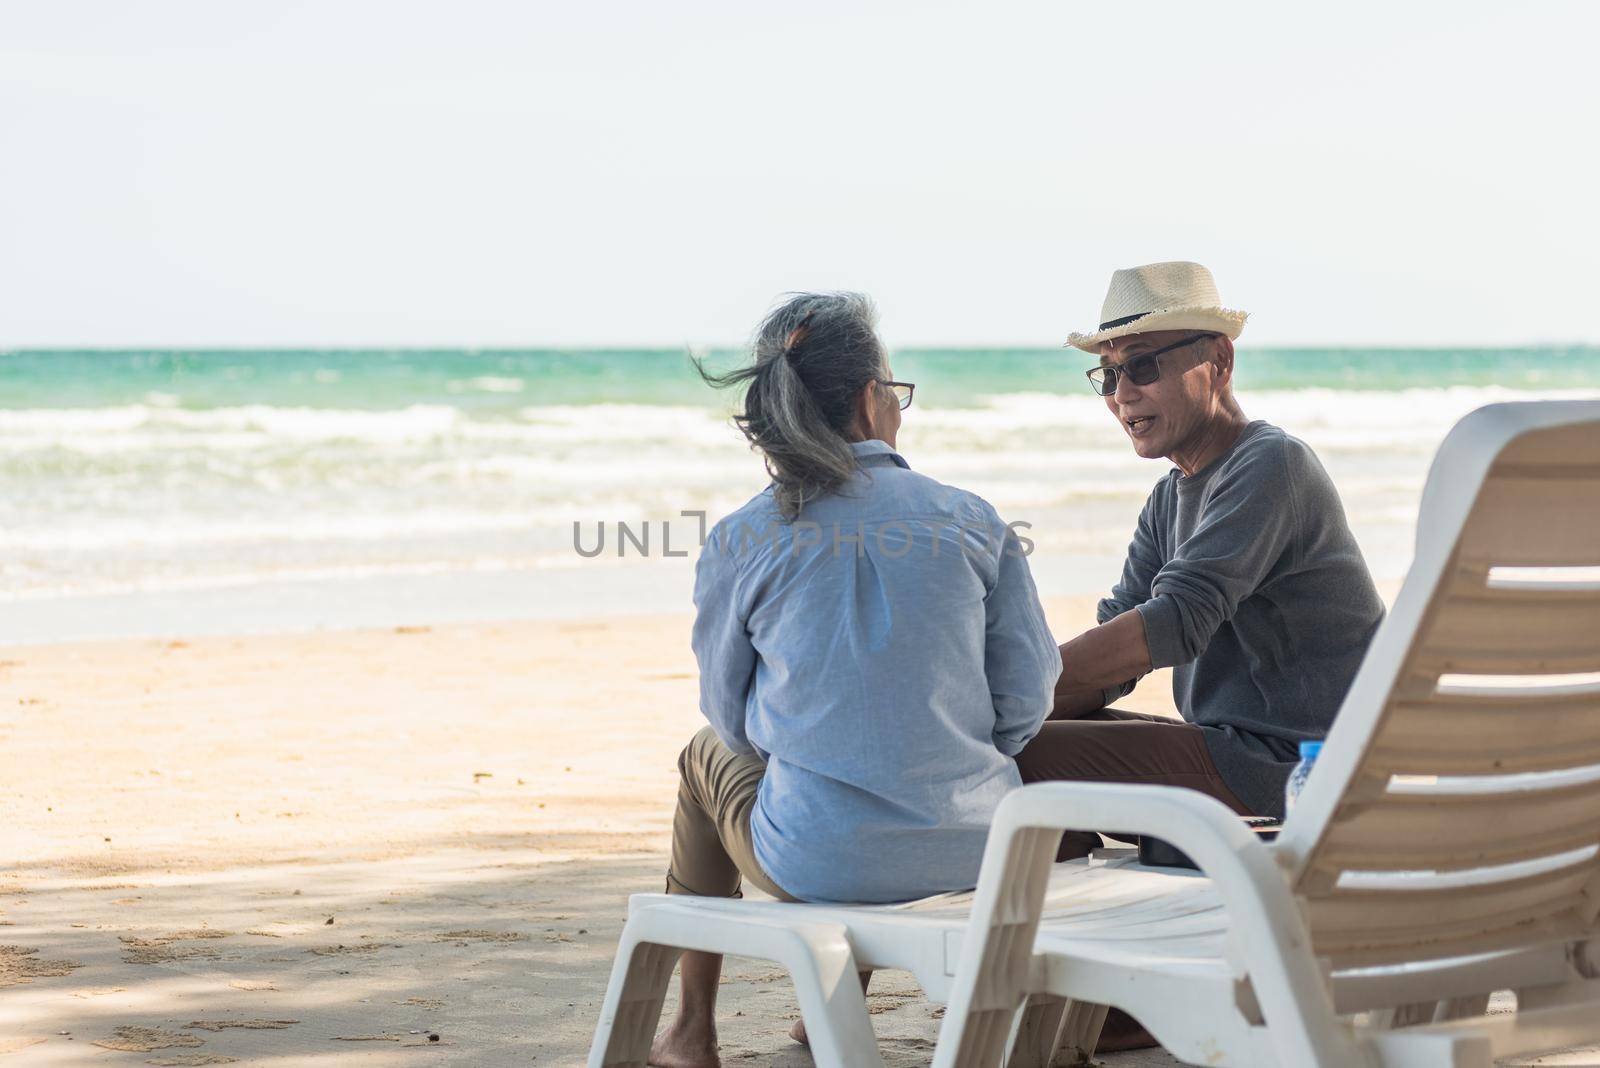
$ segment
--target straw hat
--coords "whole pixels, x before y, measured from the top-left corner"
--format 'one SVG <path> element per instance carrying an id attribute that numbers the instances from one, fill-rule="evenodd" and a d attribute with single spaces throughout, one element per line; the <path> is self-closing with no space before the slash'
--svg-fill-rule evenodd
<path id="1" fill-rule="evenodd" d="M 1066 344 L 1097 355 L 1100 343 L 1131 334 L 1164 330 L 1195 330 L 1223 334 L 1234 340 L 1241 334 L 1248 313 L 1222 307 L 1217 287 L 1208 268 L 1196 263 L 1175 260 L 1114 271 L 1102 308 L 1098 331 L 1071 334 Z"/>

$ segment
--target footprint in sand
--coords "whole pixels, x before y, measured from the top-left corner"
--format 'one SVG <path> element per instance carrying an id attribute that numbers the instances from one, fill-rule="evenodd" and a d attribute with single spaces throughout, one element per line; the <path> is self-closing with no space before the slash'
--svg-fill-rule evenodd
<path id="1" fill-rule="evenodd" d="M 867 996 L 869 1015 L 876 1015 L 894 1010 L 911 1001 L 920 1000 L 922 995 L 918 994 L 881 993 L 872 993 Z"/>
<path id="2" fill-rule="evenodd" d="M 278 938 L 292 937 L 308 933 L 313 930 L 313 925 L 306 923 L 295 923 L 283 921 L 273 921 L 244 931 L 251 936 Z"/>
<path id="3" fill-rule="evenodd" d="M 189 959 L 219 959 L 222 955 L 219 949 L 209 946 L 175 945 L 181 942 L 212 940 L 229 937 L 232 932 L 203 928 L 175 932 L 171 934 L 147 939 L 128 936 L 119 936 L 123 946 L 124 962 L 134 964 L 151 965 Z"/>
<path id="4" fill-rule="evenodd" d="M 305 951 L 315 955 L 324 956 L 367 953 L 389 948 L 395 948 L 391 944 L 379 943 L 348 945 L 341 944 L 331 946 L 313 947 Z"/>
<path id="5" fill-rule="evenodd" d="M 58 977 L 65 976 L 82 966 L 78 961 L 42 959 L 37 958 L 38 949 L 11 945 L 0 945 L 0 988 L 32 982 L 36 978 Z"/>
<path id="6" fill-rule="evenodd" d="M 467 929 L 434 934 L 434 941 L 443 942 L 449 941 L 461 943 L 474 942 L 515 942 L 525 940 L 525 935 L 519 932 Z"/>
<path id="7" fill-rule="evenodd" d="M 203 1045 L 204 1040 L 191 1034 L 141 1026 L 122 1026 L 115 1029 L 112 1037 L 95 1041 L 92 1045 L 111 1050 L 133 1052 L 147 1052 L 165 1048 L 180 1047 L 197 1047 Z"/>
<path id="8" fill-rule="evenodd" d="M 126 988 L 119 986 L 109 987 L 91 988 L 72 992 L 71 996 L 75 998 L 87 999 L 124 992 Z"/>

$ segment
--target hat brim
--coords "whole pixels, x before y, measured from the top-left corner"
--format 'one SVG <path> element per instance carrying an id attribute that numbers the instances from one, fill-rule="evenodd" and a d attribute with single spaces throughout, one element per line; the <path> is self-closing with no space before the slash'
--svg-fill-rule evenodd
<path id="1" fill-rule="evenodd" d="M 1072 333 L 1065 344 L 1092 354 L 1099 354 L 1099 346 L 1108 341 L 1134 334 L 1168 330 L 1194 330 L 1222 334 L 1232 339 L 1238 339 L 1249 313 L 1220 307 L 1179 307 L 1156 311 L 1119 326 L 1090 333 Z"/>

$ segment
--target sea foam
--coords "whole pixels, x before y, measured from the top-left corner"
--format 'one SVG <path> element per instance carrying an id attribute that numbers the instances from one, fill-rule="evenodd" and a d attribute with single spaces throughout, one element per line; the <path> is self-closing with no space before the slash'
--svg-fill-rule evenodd
<path id="1" fill-rule="evenodd" d="M 221 586 L 347 575 L 430 574 L 483 567 L 574 567 L 573 523 L 664 521 L 698 510 L 714 520 L 758 492 L 768 480 L 759 458 L 729 419 L 730 407 L 625 403 L 528 405 L 498 376 L 472 376 L 457 403 L 413 403 L 387 408 L 252 404 L 196 407 L 181 386 L 127 405 L 0 409 L 0 597 L 62 596 L 94 591 Z M 919 401 L 906 414 L 898 445 L 915 470 L 982 494 L 1008 519 L 1029 522 L 1040 551 L 1053 559 L 1114 558 L 1124 549 L 1142 500 L 1168 465 L 1136 458 L 1103 399 L 1083 393 L 1016 392 L 965 398 L 960 408 Z M 1600 390 L 1526 392 L 1491 385 L 1386 391 L 1312 389 L 1247 392 L 1240 396 L 1248 415 L 1273 421 L 1315 447 L 1340 490 L 1363 547 L 1391 573 L 1403 567 L 1427 462 L 1452 424 L 1482 403 L 1540 397 L 1597 398 Z M 498 394 L 518 399 L 484 409 L 472 397 Z"/>

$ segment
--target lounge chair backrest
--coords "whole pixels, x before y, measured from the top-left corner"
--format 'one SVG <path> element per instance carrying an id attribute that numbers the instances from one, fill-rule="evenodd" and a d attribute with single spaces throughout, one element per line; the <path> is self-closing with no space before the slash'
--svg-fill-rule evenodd
<path id="1" fill-rule="evenodd" d="M 1276 849 L 1306 910 L 1315 952 L 1337 968 L 1427 960 L 1600 935 L 1600 470 L 1600 401 L 1496 404 L 1463 418 L 1439 449 L 1423 495 L 1414 563 L 1391 611 L 1381 626 Z"/>

